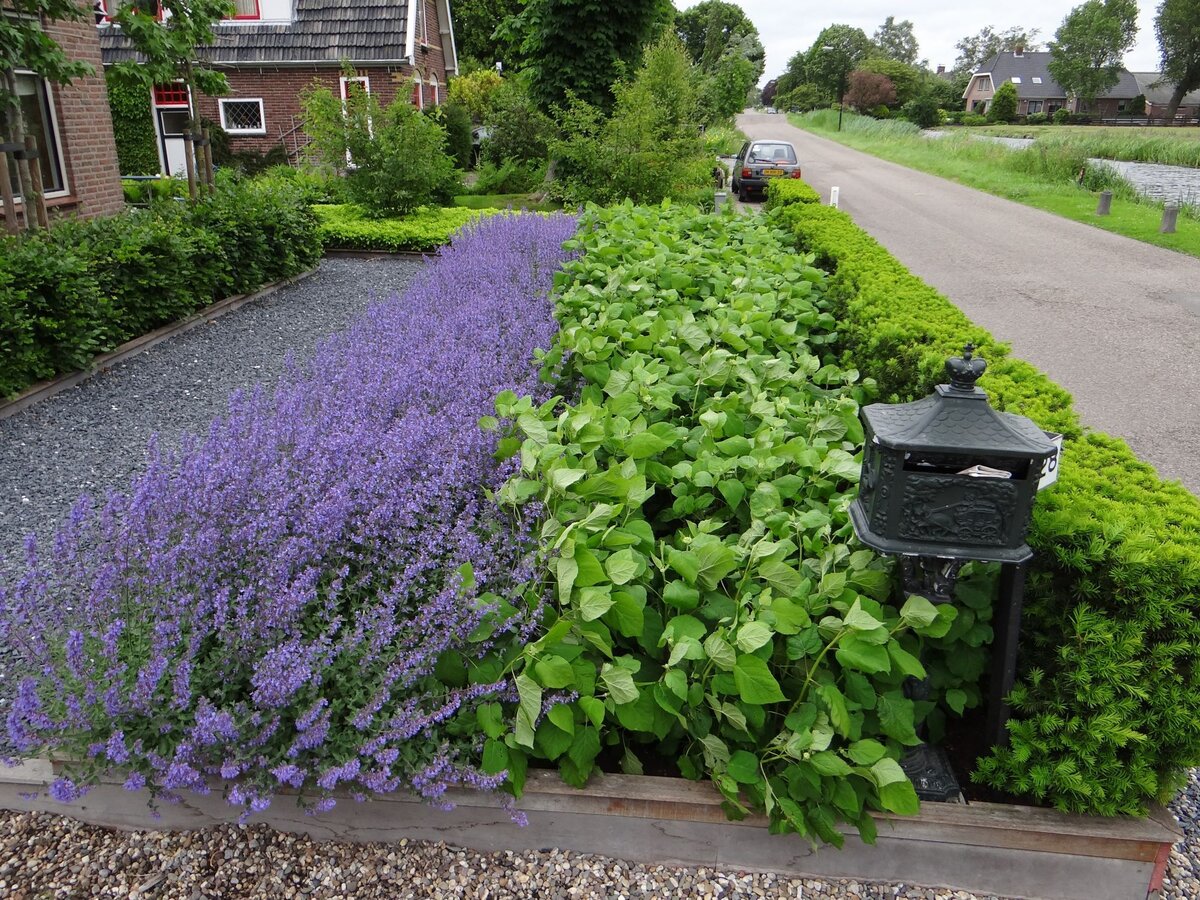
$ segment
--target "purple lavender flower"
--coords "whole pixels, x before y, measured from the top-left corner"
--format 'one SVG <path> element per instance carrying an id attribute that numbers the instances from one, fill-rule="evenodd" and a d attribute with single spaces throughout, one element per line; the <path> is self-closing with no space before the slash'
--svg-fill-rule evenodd
<path id="1" fill-rule="evenodd" d="M 534 571 L 533 504 L 518 514 L 489 500 L 514 468 L 495 459 L 496 435 L 476 426 L 502 390 L 548 399 L 535 351 L 550 347 L 557 329 L 548 297 L 554 274 L 569 257 L 561 245 L 575 234 L 572 217 L 496 216 L 458 235 L 400 296 L 378 302 L 345 332 L 322 343 L 307 366 L 290 361 L 276 388 L 236 394 L 204 435 L 184 439 L 173 452 L 151 443 L 144 472 L 125 493 L 79 501 L 52 539 L 28 541 L 25 572 L 0 589 L 0 639 L 23 655 L 26 671 L 6 720 L 11 741 L 24 752 L 49 745 L 69 753 L 95 746 L 98 758 L 133 769 L 125 787 L 166 794 L 225 778 L 230 802 L 249 813 L 261 810 L 282 786 L 363 793 L 409 789 L 439 802 L 453 785 L 491 791 L 502 781 L 472 768 L 473 741 L 446 726 L 479 703 L 512 693 L 509 684 L 446 687 L 432 676 L 439 659 L 450 651 L 476 657 L 534 630 L 540 616 L 521 596 Z M 495 604 L 476 601 L 488 594 L 529 612 L 502 624 L 488 643 L 467 640 Z M 63 781 L 56 793 L 72 796 L 75 783 Z M 318 797 L 314 810 L 326 811 L 334 800 Z"/>

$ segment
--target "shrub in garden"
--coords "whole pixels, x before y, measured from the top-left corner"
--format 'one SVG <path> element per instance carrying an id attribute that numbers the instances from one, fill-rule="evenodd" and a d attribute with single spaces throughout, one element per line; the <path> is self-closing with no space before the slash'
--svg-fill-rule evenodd
<path id="1" fill-rule="evenodd" d="M 801 202 L 779 212 L 777 221 L 793 229 L 801 249 L 815 253 L 834 270 L 830 293 L 838 300 L 842 361 L 877 379 L 887 399 L 908 400 L 927 394 L 939 379 L 944 360 L 969 338 L 990 363 L 982 383 L 996 407 L 1032 417 L 1042 427 L 1066 434 L 1058 484 L 1038 497 L 1029 539 L 1036 553 L 1027 591 L 1018 683 L 1012 695 L 1015 716 L 1010 725 L 1011 744 L 980 757 L 974 778 L 996 788 L 1072 811 L 1111 815 L 1144 813 L 1148 803 L 1170 799 L 1190 768 L 1200 763 L 1200 551 L 1200 502 L 1177 483 L 1164 483 L 1119 440 L 1083 431 L 1067 393 L 1031 366 L 1007 355 L 1007 348 L 971 322 L 951 302 L 914 276 L 841 212 Z"/>
<path id="2" fill-rule="evenodd" d="M 1012 122 L 1015 118 L 1019 100 L 1015 86 L 1010 82 L 1004 82 L 996 90 L 988 107 L 986 118 L 990 123 L 1001 122 L 999 123 Z"/>
<path id="3" fill-rule="evenodd" d="M 282 789 L 302 787 L 317 810 L 327 809 L 335 787 L 361 794 L 409 789 L 434 799 L 452 784 L 491 788 L 502 778 L 477 771 L 475 709 L 482 699 L 506 696 L 496 647 L 521 640 L 542 600 L 517 588 L 531 578 L 527 524 L 489 499 L 510 470 L 495 458 L 496 440 L 475 426 L 498 392 L 509 389 L 544 399 L 548 389 L 538 383 L 534 351 L 549 346 L 556 329 L 546 294 L 574 222 L 561 216 L 496 217 L 466 235 L 421 274 L 405 296 L 375 305 L 345 333 L 321 344 L 310 367 L 293 366 L 274 390 L 236 396 L 203 439 L 187 440 L 174 454 L 151 449 L 147 470 L 128 491 L 95 504 L 83 497 L 53 539 L 27 543 L 27 571 L 0 589 L 0 639 L 21 654 L 25 673 L 7 719 L 9 738 L 21 753 L 50 749 L 73 760 L 49 791 L 57 800 L 72 800 L 105 769 L 127 772 L 126 788 L 169 798 L 179 790 L 207 791 L 207 778 L 223 778 L 230 804 L 258 812 Z"/>
<path id="4" fill-rule="evenodd" d="M 862 431 L 857 412 L 870 387 L 826 358 L 837 326 L 823 293 L 823 276 L 802 256 L 787 252 L 781 235 L 746 217 L 705 215 L 688 208 L 625 207 L 589 211 L 573 244 L 582 254 L 558 280 L 557 313 L 563 329 L 545 364 L 570 400 L 541 405 L 508 393 L 497 399 L 497 415 L 516 429 L 508 450 L 520 455 L 521 469 L 499 494 L 514 505 L 536 501 L 543 513 L 541 556 L 555 607 L 547 628 L 514 665 L 519 702 L 511 734 L 493 733 L 483 752 L 489 772 L 523 764 L 527 756 L 555 761 L 566 781 L 581 786 L 602 757 L 632 774 L 665 762 L 691 778 L 712 778 L 733 817 L 765 810 L 775 828 L 840 845 L 836 821 L 854 822 L 868 841 L 875 835 L 870 809 L 915 813 L 918 798 L 897 762 L 923 712 L 902 691 L 905 678 L 925 674 L 917 658 L 923 637 L 946 635 L 955 611 L 918 598 L 894 607 L 888 566 L 871 551 L 858 548 L 846 513 L 858 479 Z M 571 692 L 552 703 L 552 691 Z"/>
<path id="5" fill-rule="evenodd" d="M 799 179 L 776 179 L 768 182 L 767 195 L 767 208 L 795 203 L 821 203 L 821 198 L 815 189 L 805 182 Z"/>
<path id="6" fill-rule="evenodd" d="M 482 119 L 488 130 L 488 138 L 482 143 L 481 152 L 484 161 L 499 164 L 509 160 L 538 165 L 545 163 L 551 143 L 557 135 L 555 121 L 538 109 L 522 77 L 504 79 L 502 86 L 491 96 L 489 108 Z"/>
<path id="7" fill-rule="evenodd" d="M 446 151 L 454 161 L 457 168 L 465 171 L 471 167 L 473 144 L 471 113 L 463 106 L 456 103 L 449 103 L 442 106 L 435 107 L 433 111 L 426 111 L 428 115 L 441 114 L 442 124 L 446 132 Z"/>
<path id="8" fill-rule="evenodd" d="M 477 195 L 529 193 L 543 183 L 546 166 L 533 163 L 524 163 L 511 158 L 498 165 L 486 161 L 479 169 L 477 179 L 470 192 Z"/>
<path id="9" fill-rule="evenodd" d="M 924 129 L 936 127 L 940 124 L 941 115 L 935 99 L 932 94 L 925 94 L 917 97 L 905 104 L 900 112 L 902 116 L 920 127 Z"/>
<path id="10" fill-rule="evenodd" d="M 303 96 L 304 126 L 312 141 L 313 150 L 327 166 L 339 171 L 347 169 L 347 188 L 351 198 L 374 216 L 403 216 L 422 206 L 448 203 L 462 185 L 447 147 L 445 129 L 401 96 L 385 107 L 356 83 L 350 83 L 347 99 L 341 99 L 326 87 L 316 85 Z"/>
<path id="11" fill-rule="evenodd" d="M 365 216 L 358 207 L 349 204 L 313 207 L 319 222 L 318 230 L 319 238 L 325 247 L 333 249 L 375 250 L 392 252 L 407 251 L 424 252 L 434 250 L 450 242 L 452 236 L 468 223 L 487 215 L 494 215 L 499 210 L 476 210 L 456 207 L 423 209 L 401 219 L 376 219 Z"/>
<path id="12" fill-rule="evenodd" d="M 14 394 L 36 380 L 85 367 L 95 353 L 102 352 L 233 293 L 253 291 L 265 283 L 298 274 L 316 264 L 321 248 L 315 218 L 297 193 L 284 184 L 223 183 L 216 195 L 191 206 L 169 200 L 102 219 L 60 222 L 49 230 L 0 242 L 0 386 L 0 395 Z"/>
<path id="13" fill-rule="evenodd" d="M 270 182 L 285 183 L 299 194 L 307 204 L 337 204 L 348 200 L 344 178 L 330 170 L 306 166 L 294 167 L 289 164 L 267 168 L 256 180 Z"/>
<path id="14" fill-rule="evenodd" d="M 1070 111 L 1065 108 L 1060 108 L 1054 112 L 1052 118 L 1053 124 L 1060 125 L 1064 125 L 1068 123 L 1071 117 Z"/>

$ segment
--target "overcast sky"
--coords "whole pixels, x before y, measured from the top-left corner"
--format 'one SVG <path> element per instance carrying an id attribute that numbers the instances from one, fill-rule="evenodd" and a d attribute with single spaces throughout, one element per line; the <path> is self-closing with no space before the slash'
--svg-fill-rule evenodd
<path id="1" fill-rule="evenodd" d="M 757 28 L 766 51 L 765 81 L 784 72 L 789 59 L 799 50 L 808 50 L 824 27 L 836 23 L 859 27 L 870 37 L 888 15 L 912 21 L 919 46 L 918 59 L 926 59 L 933 68 L 940 64 L 952 68 L 957 54 L 955 42 L 990 25 L 998 31 L 1015 26 L 1040 29 L 1040 41 L 1050 40 L 1068 12 L 1082 0 L 1011 0 L 1002 4 L 969 0 L 949 4 L 943 0 L 909 0 L 904 4 L 875 0 L 847 0 L 846 5 L 804 4 L 782 0 L 731 0 L 741 7 Z M 1158 0 L 1139 0 L 1139 29 L 1137 42 L 1124 61 L 1127 68 L 1133 71 L 1158 71 L 1160 58 L 1153 23 Z M 680 10 L 695 5 L 698 0 L 674 0 Z"/>

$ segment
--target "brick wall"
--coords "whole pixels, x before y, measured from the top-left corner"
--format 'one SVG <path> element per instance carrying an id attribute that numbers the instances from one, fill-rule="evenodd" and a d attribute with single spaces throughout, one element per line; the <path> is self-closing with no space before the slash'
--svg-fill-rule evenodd
<path id="1" fill-rule="evenodd" d="M 300 96 L 316 82 L 338 95 L 340 88 L 341 66 L 286 67 L 265 65 L 260 67 L 243 66 L 226 71 L 231 93 L 225 99 L 262 99 L 266 135 L 230 135 L 230 147 L 235 151 L 250 150 L 263 153 L 280 144 L 281 136 L 289 152 L 307 142 L 301 131 L 289 136 L 290 131 L 302 121 Z M 447 82 L 436 0 L 425 0 L 429 47 L 422 49 L 418 40 L 415 51 L 416 66 L 401 65 L 391 66 L 354 67 L 356 77 L 369 77 L 371 93 L 385 106 L 394 101 L 407 80 L 418 72 L 424 83 L 422 89 L 426 108 L 434 103 L 430 75 L 437 75 L 440 102 L 445 103 Z M 205 96 L 200 101 L 201 116 L 220 122 L 218 99 Z"/>
<path id="2" fill-rule="evenodd" d="M 59 135 L 65 162 L 65 172 L 69 197 L 48 201 L 56 213 L 89 217 L 114 214 L 124 208 L 113 130 L 95 25 L 90 17 L 82 21 L 73 23 L 51 22 L 46 29 L 48 35 L 58 42 L 70 57 L 91 63 L 95 71 L 94 75 L 77 80 L 68 86 L 52 86 Z"/>

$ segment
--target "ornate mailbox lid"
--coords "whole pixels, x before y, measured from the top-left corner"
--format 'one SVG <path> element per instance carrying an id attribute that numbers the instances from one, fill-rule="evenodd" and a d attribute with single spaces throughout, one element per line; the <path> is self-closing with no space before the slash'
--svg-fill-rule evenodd
<path id="1" fill-rule="evenodd" d="M 962 357 L 953 357 L 946 364 L 952 383 L 938 385 L 934 394 L 920 400 L 905 404 L 873 404 L 862 409 L 862 415 L 879 444 L 890 448 L 931 452 L 978 454 L 1017 457 L 1031 460 L 1048 458 L 1056 453 L 1056 447 L 1036 425 L 1026 417 L 994 410 L 987 401 L 987 393 L 975 385 L 975 380 L 984 372 L 986 361 L 972 358 L 972 346 L 968 344 Z"/>

